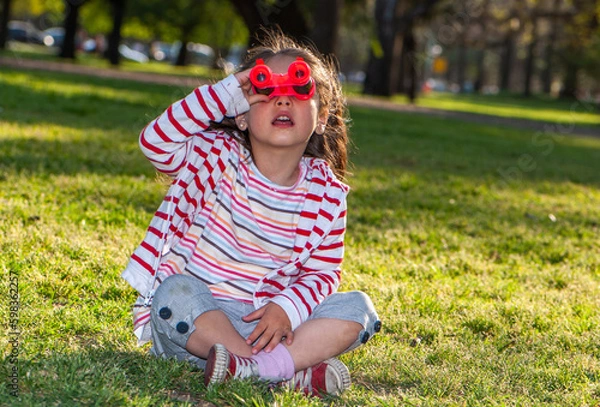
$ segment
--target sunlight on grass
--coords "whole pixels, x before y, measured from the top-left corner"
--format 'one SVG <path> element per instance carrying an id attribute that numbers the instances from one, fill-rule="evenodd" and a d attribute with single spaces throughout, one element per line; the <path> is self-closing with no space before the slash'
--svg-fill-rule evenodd
<path id="1" fill-rule="evenodd" d="M 2 292 L 8 292 L 10 275 L 19 276 L 19 400 L 10 395 L 9 386 L 0 386 L 0 399 L 16 406 L 68 404 L 145 406 L 160 405 L 193 405 L 207 400 L 216 405 L 249 406 L 396 406 L 401 405 L 456 406 L 591 406 L 600 396 L 600 256 L 600 140 L 547 134 L 540 140 L 532 132 L 353 107 L 351 170 L 347 237 L 342 290 L 360 289 L 370 293 L 383 321 L 383 330 L 364 346 L 341 358 L 351 369 L 354 386 L 340 397 L 318 400 L 251 381 L 231 382 L 206 390 L 201 372 L 186 364 L 149 357 L 147 347 L 137 348 L 131 329 L 130 308 L 136 294 L 119 275 L 134 247 L 138 244 L 167 187 L 142 156 L 136 143 L 139 130 L 185 89 L 93 78 L 0 69 L 0 267 Z M 8 335 L 1 333 L 2 375 L 9 377 Z M 0 304 L 0 319 L 8 321 L 7 299 Z"/>
<path id="2" fill-rule="evenodd" d="M 564 124 L 567 128 L 574 125 L 600 126 L 600 109 L 594 104 L 582 101 L 565 101 L 534 97 L 528 99 L 523 97 L 516 96 L 467 95 L 461 95 L 449 93 L 439 93 L 434 92 L 420 96 L 416 105 L 431 108 L 512 118 L 533 120 Z M 392 99 L 399 103 L 407 103 L 407 98 L 403 96 L 397 96 Z"/>

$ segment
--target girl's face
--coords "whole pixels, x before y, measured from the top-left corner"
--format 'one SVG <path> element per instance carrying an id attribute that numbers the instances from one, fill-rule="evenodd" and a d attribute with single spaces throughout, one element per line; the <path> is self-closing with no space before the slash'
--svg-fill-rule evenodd
<path id="1" fill-rule="evenodd" d="M 326 117 L 319 118 L 318 109 L 319 102 L 316 91 L 314 96 L 308 100 L 302 101 L 293 96 L 277 96 L 272 98 L 267 102 L 255 103 L 245 115 L 248 126 L 249 135 L 253 150 L 263 147 L 299 150 L 302 154 L 311 136 L 316 129 L 318 133 L 323 134 L 324 126 L 318 123 L 326 123 Z M 296 59 L 290 56 L 279 55 L 272 58 L 265 63 L 275 73 L 287 73 L 289 65 Z"/>

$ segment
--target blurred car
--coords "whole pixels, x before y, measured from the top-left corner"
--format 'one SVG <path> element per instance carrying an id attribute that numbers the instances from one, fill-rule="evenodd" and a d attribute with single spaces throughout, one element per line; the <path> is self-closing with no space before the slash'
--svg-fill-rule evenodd
<path id="1" fill-rule="evenodd" d="M 186 47 L 187 55 L 186 64 L 195 65 L 214 66 L 216 55 L 214 51 L 210 46 L 204 44 L 188 42 Z M 182 46 L 180 41 L 175 41 L 173 44 L 157 41 L 150 44 L 149 54 L 151 58 L 157 61 L 163 61 L 173 63 L 177 60 Z"/>
<path id="2" fill-rule="evenodd" d="M 118 49 L 121 56 L 125 58 L 136 62 L 143 63 L 147 63 L 149 60 L 148 56 L 142 52 L 134 49 L 125 44 L 121 44 Z"/>
<path id="3" fill-rule="evenodd" d="M 17 21 L 13 20 L 8 22 L 8 39 L 14 41 L 30 43 L 42 45 L 44 44 L 43 39 L 43 35 L 41 31 L 37 29 L 34 25 L 28 22 L 22 21 Z"/>
<path id="4" fill-rule="evenodd" d="M 47 29 L 42 32 L 44 45 L 51 47 L 61 47 L 63 43 L 65 35 L 64 27 L 53 27 Z"/>
<path id="5" fill-rule="evenodd" d="M 157 61 L 173 61 L 179 48 L 175 46 L 177 45 L 159 41 L 156 41 L 151 44 L 150 49 L 150 57 Z"/>
<path id="6" fill-rule="evenodd" d="M 187 43 L 188 63 L 194 65 L 213 66 L 215 58 L 215 53 L 213 49 L 209 46 L 204 44 L 194 43 Z"/>

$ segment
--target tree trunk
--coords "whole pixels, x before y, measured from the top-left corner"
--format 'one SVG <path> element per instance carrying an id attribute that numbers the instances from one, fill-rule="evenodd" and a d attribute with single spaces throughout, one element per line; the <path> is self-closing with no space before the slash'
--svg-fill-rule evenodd
<path id="1" fill-rule="evenodd" d="M 547 94 L 551 94 L 552 78 L 552 71 L 554 55 L 554 48 L 557 38 L 558 24 L 558 13 L 560 5 L 560 0 L 553 0 L 553 15 L 550 21 L 550 32 L 544 54 L 545 66 L 542 75 L 542 79 L 543 92 Z"/>
<path id="2" fill-rule="evenodd" d="M 405 63 L 406 63 L 404 72 L 408 75 L 408 87 L 406 91 L 410 103 L 414 104 L 416 100 L 418 89 L 419 79 L 417 69 L 418 62 L 416 58 L 416 42 L 412 27 L 411 26 L 404 39 L 404 49 L 406 57 Z"/>
<path id="3" fill-rule="evenodd" d="M 566 66 L 566 72 L 565 77 L 563 81 L 563 86 L 560 92 L 560 98 L 571 99 L 576 99 L 577 95 L 578 81 L 578 74 L 579 68 L 576 63 L 574 63 L 567 61 Z"/>
<path id="4" fill-rule="evenodd" d="M 464 87 L 466 79 L 467 63 L 466 37 L 467 33 L 467 28 L 465 25 L 459 35 L 459 39 L 457 61 L 457 80 L 458 88 L 460 93 L 464 93 Z"/>
<path id="5" fill-rule="evenodd" d="M 501 91 L 510 91 L 510 86 L 511 73 L 513 62 L 513 50 L 514 46 L 513 41 L 513 34 L 511 30 L 507 35 L 504 44 L 504 53 L 500 67 L 500 87 Z"/>
<path id="6" fill-rule="evenodd" d="M 2 12 L 0 20 L 0 50 L 5 49 L 7 44 L 8 36 L 8 22 L 10 19 L 11 4 L 11 0 L 2 0 Z"/>
<path id="7" fill-rule="evenodd" d="M 379 54 L 375 49 L 371 49 L 369 59 L 367 64 L 366 73 L 366 77 L 363 86 L 363 93 L 371 95 L 377 95 L 381 94 L 383 86 L 383 78 L 381 73 L 385 70 L 383 58 Z"/>
<path id="8" fill-rule="evenodd" d="M 65 16 L 63 26 L 65 31 L 63 43 L 59 55 L 61 58 L 76 59 L 76 39 L 78 26 L 79 10 L 84 1 L 65 1 Z"/>
<path id="9" fill-rule="evenodd" d="M 256 7 L 256 3 L 243 0 L 231 0 L 238 13 L 242 18 L 249 32 L 249 46 L 251 46 L 255 43 L 256 39 L 255 35 L 259 30 L 262 23 L 260 15 Z"/>
<path id="10" fill-rule="evenodd" d="M 317 2 L 313 11 L 314 21 L 314 26 L 310 33 L 310 37 L 321 53 L 326 54 L 335 54 L 337 50 L 341 10 L 343 9 L 344 0 L 322 0 Z"/>
<path id="11" fill-rule="evenodd" d="M 398 27 L 405 22 L 400 19 L 405 5 L 405 0 L 377 0 L 375 6 L 375 17 L 379 43 L 383 52 L 381 56 L 376 56 L 372 51 L 371 56 L 380 61 L 370 61 L 368 67 L 367 75 L 363 92 L 376 95 L 391 96 L 398 88 L 398 75 L 400 68 L 404 34 L 404 27 Z"/>
<path id="12" fill-rule="evenodd" d="M 531 40 L 528 46 L 527 51 L 527 56 L 525 68 L 524 89 L 524 97 L 531 97 L 531 83 L 533 76 L 534 70 L 535 50 L 537 43 L 537 28 L 538 22 L 537 17 L 533 17 L 533 21 L 531 23 Z"/>
<path id="13" fill-rule="evenodd" d="M 409 35 L 415 21 L 429 12 L 439 0 L 432 0 L 413 2 L 405 0 L 377 0 L 375 4 L 375 17 L 377 32 L 381 53 L 372 51 L 367 69 L 367 75 L 364 86 L 363 92 L 369 94 L 389 96 L 398 90 L 400 85 L 398 75 L 400 67 L 405 35 Z"/>
<path id="14" fill-rule="evenodd" d="M 280 8 L 275 10 L 272 14 L 265 19 L 264 24 L 268 26 L 271 25 L 278 25 L 287 34 L 300 40 L 305 39 L 309 33 L 308 25 L 300 8 L 297 1 L 293 0 L 279 0 L 279 4 L 284 4 Z"/>
<path id="15" fill-rule="evenodd" d="M 474 84 L 474 91 L 477 93 L 481 93 L 485 84 L 486 79 L 485 62 L 485 47 L 478 52 L 477 61 L 477 77 Z"/>
<path id="16" fill-rule="evenodd" d="M 488 32 L 488 24 L 489 16 L 488 12 L 490 0 L 485 0 L 481 5 L 481 14 L 479 24 L 481 32 L 478 42 L 480 49 L 477 55 L 477 76 L 474 83 L 474 91 L 477 93 L 482 93 L 487 78 L 485 66 L 485 58 L 487 46 Z"/>
<path id="17" fill-rule="evenodd" d="M 188 39 L 185 39 L 181 40 L 181 47 L 178 53 L 178 55 L 174 65 L 177 66 L 186 66 L 187 62 L 188 48 L 189 41 Z"/>
<path id="18" fill-rule="evenodd" d="M 120 62 L 119 46 L 121 41 L 121 31 L 126 9 L 126 0 L 111 0 L 113 11 L 113 25 L 112 30 L 108 37 L 108 43 L 107 56 L 111 65 L 118 66 Z"/>
<path id="19" fill-rule="evenodd" d="M 230 0 L 244 21 L 250 33 L 248 46 L 252 46 L 260 42 L 262 36 L 261 29 L 262 27 L 266 28 L 279 26 L 283 32 L 299 40 L 303 39 L 308 33 L 308 29 L 306 21 L 300 9 L 296 0 L 279 0 L 272 2 L 265 0 L 250 1 L 242 0 Z"/>

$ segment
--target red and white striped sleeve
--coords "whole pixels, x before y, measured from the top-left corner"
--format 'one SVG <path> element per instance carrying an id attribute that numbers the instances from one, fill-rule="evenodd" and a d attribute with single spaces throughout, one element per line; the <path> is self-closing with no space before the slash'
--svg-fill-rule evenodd
<path id="1" fill-rule="evenodd" d="M 339 202 L 342 208 L 337 219 L 331 219 L 334 223 L 333 227 L 318 247 L 313 250 L 310 257 L 300 268 L 300 276 L 290 285 L 270 299 L 284 308 L 294 328 L 307 319 L 318 305 L 327 297 L 336 292 L 341 281 L 341 266 L 344 254 L 344 238 L 346 227 L 346 201 Z M 319 230 L 317 224 L 315 230 Z M 304 232 L 298 230 L 298 234 Z"/>
<path id="2" fill-rule="evenodd" d="M 150 160 L 157 170 L 174 177 L 186 163 L 186 159 L 190 153 L 191 145 L 188 141 L 195 135 L 207 129 L 212 122 L 221 122 L 224 117 L 233 117 L 249 110 L 249 105 L 235 76 L 231 75 L 214 85 L 205 85 L 195 89 L 192 93 L 168 107 L 161 115 L 149 123 L 141 132 L 139 141 L 142 152 Z"/>

